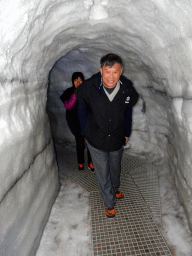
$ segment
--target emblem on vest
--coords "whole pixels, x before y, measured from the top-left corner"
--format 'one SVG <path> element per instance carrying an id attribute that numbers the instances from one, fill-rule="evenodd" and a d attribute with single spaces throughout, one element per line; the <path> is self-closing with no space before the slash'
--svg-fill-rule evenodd
<path id="1" fill-rule="evenodd" d="M 125 103 L 129 103 L 130 99 L 130 96 L 128 96 L 125 101 Z"/>

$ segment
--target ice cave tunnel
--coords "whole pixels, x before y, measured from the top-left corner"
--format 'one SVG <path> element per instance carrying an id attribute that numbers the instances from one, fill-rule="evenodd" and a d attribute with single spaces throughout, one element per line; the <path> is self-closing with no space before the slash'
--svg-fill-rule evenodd
<path id="1" fill-rule="evenodd" d="M 118 0 L 58 0 L 54 1 L 42 0 L 27 1 L 15 0 L 6 1 L 0 0 L 0 7 L 1 12 L 0 23 L 1 40 L 0 45 L 0 61 L 1 73 L 0 78 L 1 104 L 0 129 L 1 133 L 0 158 L 1 167 L 0 178 L 0 236 L 1 250 L 7 253 L 1 255 L 35 255 L 42 235 L 43 230 L 60 187 L 53 140 L 73 140 L 64 120 L 62 106 L 58 99 L 61 92 L 71 84 L 71 74 L 75 71 L 82 71 L 86 78 L 99 71 L 99 58 L 107 52 L 113 52 L 122 56 L 125 64 L 124 74 L 132 80 L 141 97 L 137 105 L 134 109 L 133 130 L 129 145 L 134 151 L 150 155 L 152 161 L 165 157 L 169 160 L 170 170 L 174 175 L 180 201 L 184 205 L 190 229 L 192 230 L 192 171 L 191 167 L 192 159 L 192 117 L 191 113 L 192 101 L 192 67 L 191 26 L 192 4 L 190 0 Z M 146 113 L 141 111 L 144 100 L 146 104 Z M 54 75 L 49 79 L 50 70 Z M 51 134 L 50 121 L 52 129 Z"/>

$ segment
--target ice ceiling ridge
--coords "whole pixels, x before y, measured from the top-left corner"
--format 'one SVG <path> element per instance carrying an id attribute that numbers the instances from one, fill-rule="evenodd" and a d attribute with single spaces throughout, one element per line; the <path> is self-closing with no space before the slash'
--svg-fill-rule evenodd
<path id="1" fill-rule="evenodd" d="M 8 79 L 4 78 L 0 78 L 0 83 L 4 84 L 7 83 L 13 83 L 17 82 L 25 84 L 26 83 L 30 82 L 29 80 L 25 79 L 16 78 Z M 34 83 L 34 80 L 31 81 L 32 82 L 33 81 Z"/>
<path id="2" fill-rule="evenodd" d="M 181 27 L 181 23 L 188 24 L 186 28 L 191 25 L 191 21 L 186 18 L 187 14 L 186 7 L 177 1 L 173 3 L 167 2 L 167 7 L 164 3 L 157 1 L 136 1 L 119 1 L 118 4 L 114 1 L 102 0 L 87 0 L 83 1 L 59 1 L 51 3 L 46 1 L 39 2 L 35 1 L 33 5 L 19 6 L 20 10 L 19 14 L 25 13 L 28 7 L 33 15 L 19 26 L 17 39 L 11 46 L 7 53 L 14 55 L 12 64 L 23 77 L 30 77 L 29 82 L 36 78 L 46 77 L 54 62 L 60 57 L 75 48 L 77 49 L 82 47 L 81 40 L 91 38 L 83 46 L 87 51 L 94 41 L 96 43 L 93 47 L 97 46 L 97 42 L 101 34 L 103 45 L 96 50 L 100 51 L 104 49 L 112 51 L 117 50 L 125 59 L 128 71 L 131 63 L 134 72 L 145 72 L 145 67 L 149 66 L 155 69 L 159 76 L 166 79 L 168 88 L 164 88 L 172 95 L 182 95 L 179 76 L 184 77 L 188 82 L 192 78 L 187 79 L 188 73 L 185 67 L 180 64 L 186 61 L 183 51 L 188 48 L 188 40 L 185 27 Z M 92 9 L 95 17 L 100 17 L 101 13 L 108 13 L 101 18 L 95 19 L 90 19 Z M 136 53 L 132 61 L 129 57 L 130 53 L 129 48 Z M 13 19 L 13 25 L 17 25 L 18 20 Z M 168 11 L 170 6 L 174 13 Z M 174 16 L 175 11 L 180 19 Z M 118 38 L 114 37 L 117 32 Z M 182 38 L 182 45 L 180 40 L 177 39 Z M 118 46 L 117 39 L 120 40 Z M 22 65 L 19 69 L 17 65 Z M 112 30 L 112 36 L 109 35 Z M 139 63 L 141 59 L 143 63 Z M 27 35 L 27 42 L 25 39 Z M 188 90 L 191 95 L 192 93 Z"/>
<path id="3" fill-rule="evenodd" d="M 174 97 L 170 96 L 171 99 L 177 99 L 188 100 L 188 101 L 192 100 L 192 97 L 184 96 L 176 96 Z"/>

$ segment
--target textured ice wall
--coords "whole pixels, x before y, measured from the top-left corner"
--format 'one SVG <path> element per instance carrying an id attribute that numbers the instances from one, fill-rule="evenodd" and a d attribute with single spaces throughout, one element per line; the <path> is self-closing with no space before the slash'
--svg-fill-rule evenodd
<path id="1" fill-rule="evenodd" d="M 37 42 L 39 38 L 38 34 L 39 32 L 35 27 L 35 22 L 36 18 L 43 10 L 40 6 L 41 1 L 26 2 L 22 1 L 1 1 L 0 4 L 1 15 L 0 22 L 1 43 L 0 48 L 0 93 L 1 97 L 0 106 L 0 201 L 0 255 L 5 256 L 22 256 L 35 255 L 43 230 L 60 187 L 58 177 L 58 172 L 50 129 L 49 121 L 46 112 L 47 85 L 47 79 L 41 79 L 37 77 L 38 69 L 38 61 L 41 56 L 38 56 L 38 51 L 43 53 Z M 33 48 L 32 42 L 38 44 Z"/>
<path id="2" fill-rule="evenodd" d="M 191 81 L 192 58 L 191 49 L 191 23 L 192 3 L 188 0 L 141 0 L 137 1 L 131 0 L 94 0 L 59 0 L 55 1 L 41 0 L 27 1 L 12 0 L 8 1 L 2 0 L 0 4 L 1 15 L 0 20 L 0 33 L 1 37 L 0 50 L 0 86 L 1 99 L 0 108 L 1 112 L 0 123 L 1 141 L 0 139 L 1 164 L 0 183 L 1 193 L 0 216 L 0 232 L 1 252 L 5 255 L 34 255 L 40 238 L 44 223 L 59 188 L 58 184 L 57 171 L 49 125 L 46 114 L 46 97 L 49 72 L 54 64 L 61 56 L 65 56 L 64 65 L 66 72 L 62 71 L 63 87 L 58 86 L 50 88 L 52 116 L 55 120 L 56 137 L 63 136 L 62 127 L 58 121 L 61 114 L 61 105 L 57 102 L 59 93 L 72 82 L 70 80 L 72 72 L 81 69 L 87 77 L 98 70 L 100 57 L 105 53 L 112 51 L 122 56 L 125 62 L 125 75 L 131 79 L 146 102 L 147 113 L 141 112 L 142 99 L 135 108 L 133 131 L 129 146 L 135 151 L 150 152 L 158 156 L 168 155 L 170 159 L 170 166 L 175 175 L 180 197 L 188 214 L 189 222 L 192 229 L 192 207 L 191 194 L 192 190 L 191 167 L 191 96 L 192 92 Z"/>

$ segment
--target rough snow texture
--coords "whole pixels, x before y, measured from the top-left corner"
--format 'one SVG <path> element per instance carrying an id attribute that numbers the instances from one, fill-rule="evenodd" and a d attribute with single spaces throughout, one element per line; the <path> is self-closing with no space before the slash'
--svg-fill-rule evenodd
<path id="1" fill-rule="evenodd" d="M 61 256 L 67 255 L 68 256 L 92 256 L 93 252 L 91 236 L 91 220 L 89 198 L 90 197 L 89 192 L 85 191 L 83 188 L 67 179 L 61 179 L 62 186 L 59 194 L 52 209 L 50 217 L 48 222 L 45 228 L 41 242 L 36 256 L 52 256 L 56 255 Z"/>
<path id="2" fill-rule="evenodd" d="M 95 72 L 99 71 L 99 60 L 102 55 L 108 52 L 114 52 L 122 56 L 125 63 L 124 74 L 132 80 L 135 86 L 146 102 L 147 113 L 141 112 L 142 99 L 134 109 L 133 133 L 128 146 L 138 152 L 149 152 L 155 158 L 165 156 L 169 157 L 170 168 L 175 178 L 180 200 L 182 201 L 188 217 L 190 227 L 192 230 L 192 202 L 191 198 L 192 188 L 191 170 L 192 156 L 192 117 L 191 113 L 192 105 L 192 72 L 191 26 L 192 4 L 190 0 L 140 0 L 136 1 L 130 0 L 109 1 L 105 0 L 60 0 L 54 1 L 42 0 L 26 1 L 12 0 L 8 1 L 2 0 L 0 4 L 1 15 L 0 20 L 0 67 L 1 71 L 0 80 L 1 109 L 0 122 L 0 161 L 1 165 L 0 184 L 0 194 L 1 198 L 0 213 L 2 217 L 9 213 L 9 224 L 1 217 L 1 228 L 0 241 L 5 251 L 9 249 L 6 255 L 34 255 L 43 227 L 43 221 L 58 190 L 58 184 L 57 171 L 46 113 L 46 98 L 49 72 L 57 60 L 63 56 L 64 72 L 57 71 L 63 82 L 62 87 L 59 82 L 49 87 L 53 103 L 49 107 L 52 111 L 53 126 L 56 132 L 54 136 L 58 138 L 65 135 L 62 130 L 67 129 L 65 124 L 58 122 L 64 111 L 58 97 L 63 90 L 71 85 L 71 76 L 74 71 L 83 71 L 86 78 Z M 27 223 L 31 221 L 35 215 L 29 208 L 25 212 L 18 200 L 13 211 L 9 212 L 9 205 L 13 205 L 18 197 L 24 203 L 34 202 L 41 227 L 35 229 L 31 232 Z M 22 217 L 24 229 L 30 233 L 30 237 L 24 235 L 22 226 L 17 226 L 18 216 Z M 50 205 L 46 210 L 40 207 L 42 198 Z M 37 169 L 45 178 L 36 180 Z M 37 187 L 41 187 L 41 195 L 37 192 Z M 66 137 L 72 138 L 68 130 Z M 19 194 L 23 191 L 22 198 Z M 12 231 L 16 229 L 18 233 Z"/>

